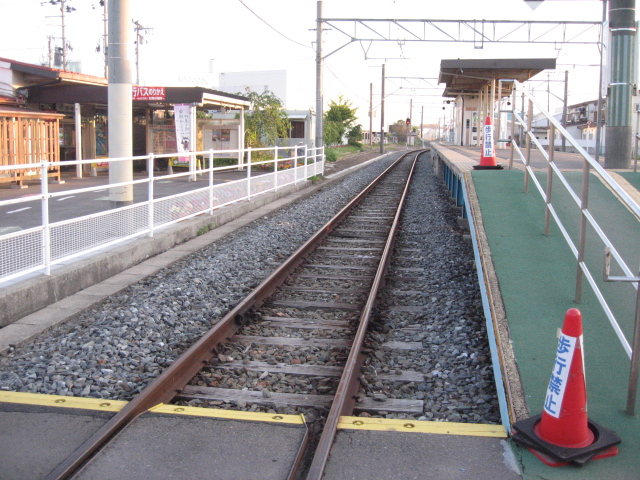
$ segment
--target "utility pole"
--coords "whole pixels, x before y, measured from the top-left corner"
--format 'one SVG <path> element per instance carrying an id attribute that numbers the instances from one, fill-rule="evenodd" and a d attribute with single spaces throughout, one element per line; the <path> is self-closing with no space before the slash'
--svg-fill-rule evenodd
<path id="1" fill-rule="evenodd" d="M 49 68 L 53 68 L 54 64 L 53 43 L 52 45 L 53 38 L 52 36 L 48 36 L 48 66 Z"/>
<path id="2" fill-rule="evenodd" d="M 382 66 L 382 76 L 381 99 L 381 122 L 380 143 L 380 154 L 384 154 L 384 114 L 385 92 L 385 63 Z"/>
<path id="3" fill-rule="evenodd" d="M 323 138 L 323 68 L 322 45 L 322 31 L 323 27 L 322 14 L 322 6 L 323 2 L 320 0 L 317 3 L 317 16 L 316 39 L 316 147 L 320 147 L 324 145 Z"/>
<path id="4" fill-rule="evenodd" d="M 107 0 L 103 0 L 103 26 L 104 30 L 103 37 L 104 66 L 104 77 L 107 78 L 108 76 L 108 11 L 107 7 L 108 3 Z"/>
<path id="5" fill-rule="evenodd" d="M 62 69 L 65 70 L 67 69 L 67 45 L 65 31 L 65 6 L 66 0 L 60 0 L 61 18 L 62 47 Z"/>
<path id="6" fill-rule="evenodd" d="M 370 97 L 369 118 L 370 122 L 369 123 L 369 133 L 370 131 L 369 139 L 369 143 L 371 147 L 373 143 L 373 130 L 372 132 L 373 126 L 373 83 L 370 83 Z"/>
<path id="7" fill-rule="evenodd" d="M 130 53 L 131 49 L 130 8 L 130 0 L 109 0 L 109 9 L 110 17 L 108 34 L 109 38 L 108 114 L 109 122 L 108 141 L 110 158 L 132 157 L 132 74 Z M 113 184 L 133 181 L 133 163 L 131 159 L 126 161 L 110 162 L 109 167 L 109 183 Z M 120 207 L 133 203 L 133 185 L 110 188 L 109 193 L 110 202 L 112 207 Z"/>
<path id="8" fill-rule="evenodd" d="M 134 29 L 136 33 L 135 48 L 135 53 L 136 75 L 136 85 L 140 85 L 139 68 L 139 56 L 140 46 L 144 39 L 143 33 L 148 34 L 153 30 L 150 28 L 142 26 L 137 20 L 132 22 L 136 25 Z"/>
<path id="9" fill-rule="evenodd" d="M 636 55 L 635 48 L 636 36 L 635 7 L 635 0 L 610 0 L 609 9 L 609 25 L 611 33 L 609 90 L 607 101 L 607 107 L 605 139 L 605 160 L 604 167 L 609 169 L 618 168 L 629 168 L 631 160 L 632 146 L 632 103 L 634 67 Z"/>

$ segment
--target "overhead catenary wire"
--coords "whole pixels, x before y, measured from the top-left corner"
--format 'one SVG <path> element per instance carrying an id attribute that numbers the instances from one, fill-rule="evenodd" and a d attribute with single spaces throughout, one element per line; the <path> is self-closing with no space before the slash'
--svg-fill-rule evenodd
<path id="1" fill-rule="evenodd" d="M 248 6 L 244 2 L 243 0 L 238 0 L 240 4 L 242 4 L 245 8 L 266 25 L 277 33 L 284 38 L 294 43 L 303 47 L 314 49 L 310 45 L 306 45 L 299 42 L 290 38 L 279 31 L 265 20 L 261 17 Z"/>

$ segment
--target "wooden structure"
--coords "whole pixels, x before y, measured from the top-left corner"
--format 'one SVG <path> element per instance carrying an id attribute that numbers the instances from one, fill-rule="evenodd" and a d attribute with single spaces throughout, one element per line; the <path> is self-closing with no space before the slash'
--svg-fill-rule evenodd
<path id="1" fill-rule="evenodd" d="M 59 122 L 63 115 L 51 112 L 44 112 L 12 107 L 0 107 L 0 166 L 6 166 L 34 164 L 46 161 L 56 164 L 48 170 L 48 176 L 60 181 L 60 173 Z M 40 178 L 41 169 L 23 169 L 5 170 L 0 171 L 0 182 L 14 182 L 21 187 L 24 181 L 33 178 Z"/>

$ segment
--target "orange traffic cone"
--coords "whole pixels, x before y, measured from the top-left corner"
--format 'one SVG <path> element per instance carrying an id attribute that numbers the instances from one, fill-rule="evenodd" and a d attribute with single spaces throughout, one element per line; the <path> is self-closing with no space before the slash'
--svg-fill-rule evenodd
<path id="1" fill-rule="evenodd" d="M 562 466 L 570 463 L 581 465 L 591 460 L 613 456 L 619 452 L 616 446 L 621 440 L 614 432 L 589 420 L 587 416 L 587 404 L 582 337 L 582 318 L 579 310 L 572 308 L 567 311 L 559 341 L 550 381 L 547 390 L 542 414 L 514 423 L 512 439 L 528 448 L 541 460 L 549 466 Z"/>
<path id="2" fill-rule="evenodd" d="M 497 164 L 495 149 L 494 134 L 491 116 L 487 116 L 485 120 L 484 133 L 482 139 L 482 145 L 479 165 L 474 166 L 474 169 L 503 169 L 503 166 Z"/>

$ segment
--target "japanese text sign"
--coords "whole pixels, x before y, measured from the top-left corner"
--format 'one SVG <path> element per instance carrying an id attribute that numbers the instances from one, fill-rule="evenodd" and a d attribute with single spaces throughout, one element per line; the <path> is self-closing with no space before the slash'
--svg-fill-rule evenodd
<path id="1" fill-rule="evenodd" d="M 560 337 L 557 350 L 551 377 L 547 390 L 544 405 L 545 412 L 554 417 L 559 418 L 567 383 L 576 345 L 579 338 L 568 336 L 563 333 Z"/>

